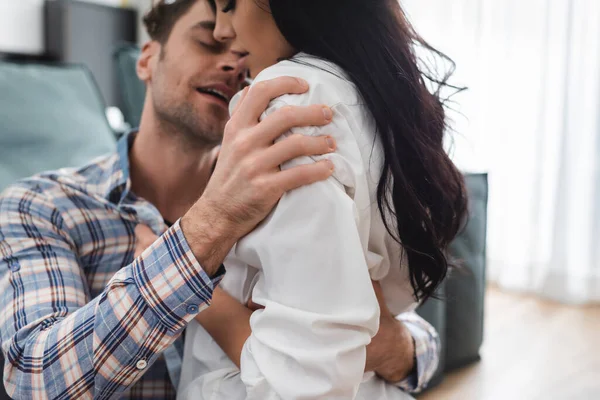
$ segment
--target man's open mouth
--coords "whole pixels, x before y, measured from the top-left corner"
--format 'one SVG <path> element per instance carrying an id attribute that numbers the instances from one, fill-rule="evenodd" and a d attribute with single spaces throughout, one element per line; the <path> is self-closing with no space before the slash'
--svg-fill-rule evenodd
<path id="1" fill-rule="evenodd" d="M 210 88 L 197 88 L 197 91 L 201 93 L 210 95 L 217 98 L 217 99 L 221 100 L 227 104 L 229 104 L 230 100 L 230 98 L 227 94 L 220 91 L 216 89 Z"/>

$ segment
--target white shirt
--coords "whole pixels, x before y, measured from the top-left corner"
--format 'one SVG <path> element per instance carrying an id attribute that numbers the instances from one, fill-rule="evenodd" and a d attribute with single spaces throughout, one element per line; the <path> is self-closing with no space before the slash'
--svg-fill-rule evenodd
<path id="1" fill-rule="evenodd" d="M 365 374 L 366 346 L 378 331 L 379 307 L 370 280 L 380 280 L 388 307 L 396 315 L 416 308 L 405 263 L 401 263 L 401 247 L 387 232 L 377 205 L 376 190 L 381 173 L 382 150 L 371 115 L 363 105 L 355 87 L 336 65 L 302 54 L 289 61 L 283 61 L 259 74 L 254 83 L 282 76 L 300 77 L 309 82 L 310 89 L 307 94 L 282 96 L 271 103 L 262 118 L 287 105 L 327 104 L 334 112 L 332 123 L 324 127 L 295 128 L 286 134 L 331 135 L 336 139 L 338 149 L 334 154 L 318 157 L 303 157 L 281 165 L 286 169 L 327 157 L 335 164 L 335 174 L 328 180 L 287 192 L 266 220 L 251 233 L 238 242 L 225 261 L 227 273 L 221 284 L 226 291 L 244 303 L 250 298 L 266 308 L 253 313 L 251 320 L 252 335 L 244 345 L 240 372 L 203 328 L 194 322 L 188 327 L 179 395 L 180 399 L 246 399 L 259 400 L 282 399 L 406 399 L 412 397 L 370 373 Z M 232 101 L 233 108 L 239 97 Z"/>

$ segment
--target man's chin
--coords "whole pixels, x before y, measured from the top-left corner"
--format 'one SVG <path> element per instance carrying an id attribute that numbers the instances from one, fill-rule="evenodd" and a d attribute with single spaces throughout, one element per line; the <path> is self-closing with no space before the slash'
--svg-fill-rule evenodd
<path id="1" fill-rule="evenodd" d="M 229 119 L 229 110 L 215 105 L 209 105 L 206 110 L 201 119 L 203 121 L 207 128 L 211 127 L 210 131 L 215 132 L 218 136 L 220 141 L 223 135 L 224 129 L 226 124 Z"/>
<path id="2" fill-rule="evenodd" d="M 224 129 L 229 117 L 229 111 L 220 106 L 206 102 L 194 104 L 190 103 L 176 108 L 168 108 L 168 112 L 159 113 L 159 116 L 170 124 L 175 130 L 180 131 L 188 145 L 205 147 L 206 145 L 219 144 L 222 140 Z"/>

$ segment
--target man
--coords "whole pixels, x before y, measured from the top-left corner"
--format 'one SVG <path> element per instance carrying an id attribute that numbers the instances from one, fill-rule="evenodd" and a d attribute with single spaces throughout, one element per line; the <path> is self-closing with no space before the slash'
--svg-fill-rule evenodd
<path id="1" fill-rule="evenodd" d="M 328 138 L 294 137 L 273 145 L 273 140 L 294 126 L 327 125 L 332 115 L 322 105 L 283 111 L 259 123 L 258 119 L 271 100 L 285 93 L 304 93 L 307 85 L 289 77 L 250 89 L 225 127 L 228 116 L 227 104 L 244 79 L 243 54 L 213 36 L 214 14 L 207 0 L 176 0 L 157 4 L 145 22 L 153 40 L 144 46 L 138 65 L 138 75 L 148 86 L 140 128 L 119 142 L 118 152 L 80 169 L 45 173 L 13 185 L 0 197 L 0 331 L 6 363 L 4 380 L 8 392 L 13 398 L 102 398 L 173 399 L 181 337 L 186 325 L 208 306 L 224 271 L 221 263 L 233 244 L 257 225 L 266 216 L 285 191 L 329 177 L 333 166 L 326 161 L 282 172 L 277 166 L 295 157 L 333 152 L 336 145 Z M 383 310 L 380 332 L 369 349 L 367 368 L 390 380 L 399 381 L 408 389 L 422 388 L 437 365 L 437 337 L 429 326 L 412 314 L 401 323 Z M 137 250 L 147 246 L 136 238 L 136 229 L 142 236 L 145 225 L 159 238 L 134 259 Z M 229 299 L 215 301 L 215 309 L 227 309 Z M 215 147 L 222 141 L 217 163 Z"/>

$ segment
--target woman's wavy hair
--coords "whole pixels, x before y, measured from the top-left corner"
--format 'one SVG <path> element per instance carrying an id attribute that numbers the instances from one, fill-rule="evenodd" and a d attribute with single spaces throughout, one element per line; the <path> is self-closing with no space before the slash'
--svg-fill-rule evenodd
<path id="1" fill-rule="evenodd" d="M 358 90 L 366 106 L 373 116 L 384 153 L 383 172 L 377 188 L 378 205 L 388 231 L 402 246 L 407 255 L 410 278 L 415 298 L 421 300 L 432 296 L 447 274 L 449 264 L 446 250 L 461 228 L 467 214 L 467 197 L 463 177 L 444 149 L 444 135 L 448 131 L 442 89 L 458 90 L 447 83 L 455 67 L 450 59 L 430 46 L 415 32 L 397 0 L 255 0 L 270 10 L 278 27 L 288 42 L 297 50 L 337 64 L 345 71 Z M 418 49 L 445 61 L 451 68 L 441 77 L 434 76 L 434 69 L 417 56 Z"/>

